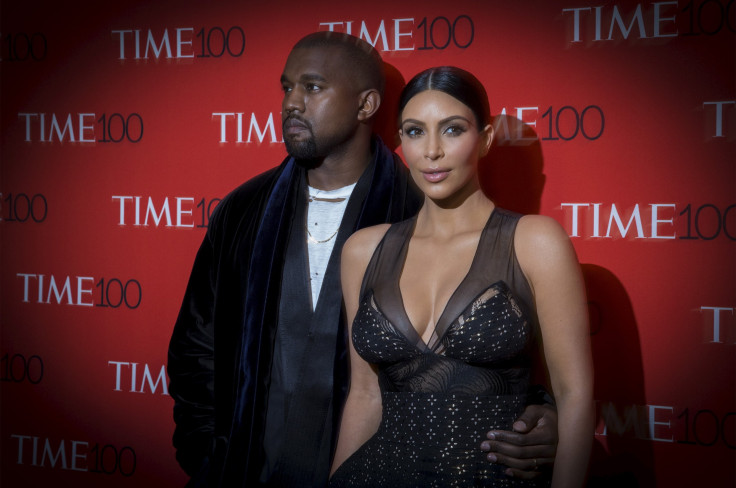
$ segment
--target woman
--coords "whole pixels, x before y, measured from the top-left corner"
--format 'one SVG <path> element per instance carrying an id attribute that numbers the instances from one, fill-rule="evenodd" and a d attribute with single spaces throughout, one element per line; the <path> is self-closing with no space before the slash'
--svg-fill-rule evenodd
<path id="1" fill-rule="evenodd" d="M 346 242 L 342 256 L 342 283 L 351 339 L 351 385 L 343 415 L 330 486 L 545 486 L 550 479 L 520 480 L 503 475 L 504 467 L 489 463 L 478 447 L 488 429 L 508 429 L 525 404 L 535 346 L 541 342 L 558 411 L 559 444 L 551 481 L 554 488 L 583 486 L 593 431 L 592 370 L 584 288 L 575 253 L 565 231 L 552 219 L 536 215 L 522 216 L 497 208 L 480 190 L 476 163 L 489 151 L 493 137 L 488 99 L 482 85 L 472 74 L 452 66 L 428 69 L 412 79 L 401 94 L 399 111 L 402 151 L 414 180 L 426 197 L 416 218 L 393 225 L 382 225 L 358 231 Z"/>

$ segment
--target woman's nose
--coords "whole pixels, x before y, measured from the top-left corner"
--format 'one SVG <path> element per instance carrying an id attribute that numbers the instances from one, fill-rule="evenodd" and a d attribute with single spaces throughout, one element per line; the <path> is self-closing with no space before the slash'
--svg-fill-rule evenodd
<path id="1" fill-rule="evenodd" d="M 441 142 L 439 137 L 435 135 L 430 135 L 427 139 L 427 143 L 425 149 L 425 157 L 431 160 L 435 160 L 445 155 L 442 148 Z"/>

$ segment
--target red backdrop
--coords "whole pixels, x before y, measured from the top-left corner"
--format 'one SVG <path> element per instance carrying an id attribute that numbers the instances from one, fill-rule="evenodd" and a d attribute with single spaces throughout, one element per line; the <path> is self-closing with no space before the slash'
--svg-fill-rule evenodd
<path id="1" fill-rule="evenodd" d="M 308 32 L 331 29 L 361 35 L 377 47 L 389 65 L 391 84 L 385 107 L 391 106 L 402 83 L 423 68 L 450 63 L 472 71 L 486 84 L 497 119 L 498 141 L 481 168 L 486 189 L 501 206 L 553 216 L 569 231 L 584 269 L 590 302 L 598 413 L 593 475 L 623 482 L 627 472 L 645 486 L 735 485 L 736 481 L 736 319 L 736 174 L 736 98 L 735 53 L 736 7 L 733 0 L 645 2 L 510 2 L 505 6 L 470 1 L 374 2 L 360 6 L 339 2 L 142 2 L 45 2 L 3 3 L 0 36 L 2 164 L 0 196 L 2 246 L 0 319 L 1 475 L 2 486 L 182 486 L 186 479 L 173 458 L 171 404 L 164 369 L 167 345 L 193 259 L 217 200 L 246 179 L 279 163 L 285 155 L 280 128 L 280 73 L 291 45 Z M 378 130 L 392 141 L 389 110 Z"/>

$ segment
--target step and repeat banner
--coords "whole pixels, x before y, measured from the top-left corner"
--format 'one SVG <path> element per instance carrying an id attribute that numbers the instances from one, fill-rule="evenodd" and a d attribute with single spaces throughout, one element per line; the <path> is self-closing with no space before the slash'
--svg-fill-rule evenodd
<path id="1" fill-rule="evenodd" d="M 402 85 L 422 68 L 453 64 L 473 72 L 487 86 L 498 135 L 491 154 L 480 163 L 484 188 L 501 207 L 551 216 L 567 229 L 582 264 L 588 291 L 595 365 L 597 424 L 591 474 L 598 486 L 734 486 L 736 482 L 736 7 L 733 0 L 625 1 L 375 1 L 358 4 L 337 1 L 207 2 L 182 1 L 44 2 L 3 2 L 0 18 L 1 171 L 0 176 L 0 327 L 0 483 L 4 487 L 178 487 L 187 481 L 174 459 L 172 406 L 165 369 L 168 342 L 196 251 L 219 200 L 241 182 L 281 162 L 285 154 L 280 125 L 281 71 L 292 44 L 311 31 L 332 30 L 360 36 L 378 48 L 387 65 L 389 87 L 377 133 L 396 147 L 395 104 Z"/>

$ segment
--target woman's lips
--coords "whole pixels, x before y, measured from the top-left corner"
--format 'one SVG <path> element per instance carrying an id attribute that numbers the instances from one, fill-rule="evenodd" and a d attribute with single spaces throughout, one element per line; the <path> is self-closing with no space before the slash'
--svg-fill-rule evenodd
<path id="1" fill-rule="evenodd" d="M 450 170 L 445 170 L 440 169 L 434 170 L 422 171 L 424 178 L 428 181 L 432 183 L 437 183 L 442 181 L 448 177 Z"/>

